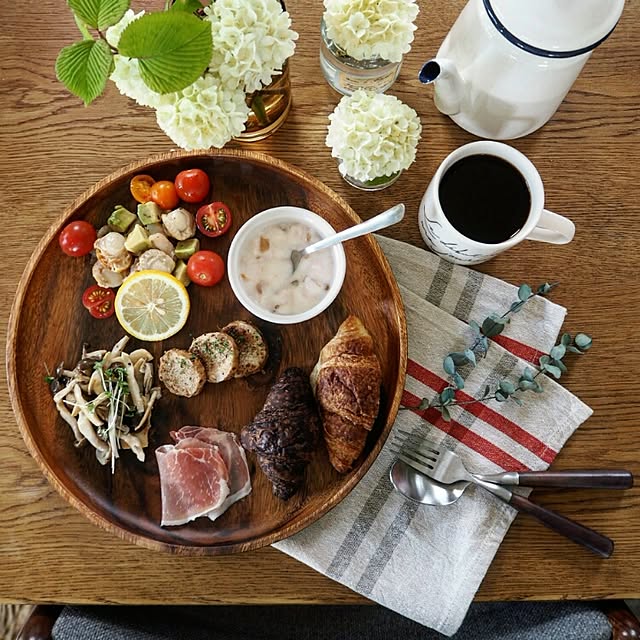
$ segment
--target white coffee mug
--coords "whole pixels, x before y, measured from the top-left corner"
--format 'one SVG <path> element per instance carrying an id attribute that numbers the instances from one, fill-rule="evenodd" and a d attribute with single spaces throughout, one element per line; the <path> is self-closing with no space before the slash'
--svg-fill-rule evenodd
<path id="1" fill-rule="evenodd" d="M 492 141 L 477 141 L 459 147 L 446 157 L 435 173 L 421 201 L 418 218 L 420 231 L 425 242 L 434 253 L 453 263 L 470 265 L 485 262 L 526 239 L 556 244 L 567 244 L 574 238 L 575 227 L 572 221 L 564 217 L 544 209 L 544 193 L 542 181 L 538 172 L 530 160 L 518 150 L 503 143 Z M 528 217 L 518 232 L 503 242 L 492 244 L 479 242 L 467 237 L 457 230 L 446 217 L 439 198 L 439 188 L 443 175 L 454 163 L 463 158 L 471 155 L 489 155 L 498 157 L 508 162 L 518 170 L 526 182 L 530 197 L 530 205 Z"/>

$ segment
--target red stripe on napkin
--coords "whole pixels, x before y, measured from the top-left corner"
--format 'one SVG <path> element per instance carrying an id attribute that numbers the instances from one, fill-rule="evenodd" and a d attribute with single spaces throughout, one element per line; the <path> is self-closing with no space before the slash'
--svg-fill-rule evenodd
<path id="1" fill-rule="evenodd" d="M 545 353 L 535 348 L 515 340 L 504 335 L 497 335 L 492 338 L 492 340 L 513 354 L 522 359 L 537 365 L 540 357 L 546 354 Z"/>
<path id="2" fill-rule="evenodd" d="M 550 464 L 558 453 L 529 432 L 483 403 L 472 403 L 464 406 L 464 410 L 470 413 L 503 433 L 544 461 Z M 439 393 L 448 384 L 446 380 L 431 372 L 415 361 L 408 359 L 407 374 Z M 461 401 L 471 401 L 473 397 L 461 391 L 457 391 Z"/>
<path id="3" fill-rule="evenodd" d="M 499 466 L 504 470 L 523 471 L 530 470 L 527 466 L 500 448 L 463 425 L 452 420 L 448 422 L 443 419 L 441 413 L 435 408 L 420 410 L 414 408 L 410 409 L 429 423 L 445 433 L 456 438 L 460 442 Z M 402 399 L 403 407 L 416 407 L 420 401 L 418 397 L 405 390 Z"/>

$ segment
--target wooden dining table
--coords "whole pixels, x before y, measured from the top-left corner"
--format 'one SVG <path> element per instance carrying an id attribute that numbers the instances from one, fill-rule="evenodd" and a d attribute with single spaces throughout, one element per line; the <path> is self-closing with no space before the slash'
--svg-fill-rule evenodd
<path id="1" fill-rule="evenodd" d="M 640 2 L 629 0 L 616 30 L 594 53 L 558 111 L 544 127 L 526 137 L 508 142 L 532 159 L 544 182 L 547 207 L 575 221 L 576 238 L 566 247 L 528 241 L 476 268 L 514 284 L 559 281 L 551 299 L 569 309 L 564 330 L 588 332 L 594 338 L 590 353 L 575 359 L 561 382 L 594 410 L 593 416 L 576 431 L 553 463 L 553 469 L 625 467 L 640 477 L 640 361 L 638 351 L 640 304 L 639 251 L 640 239 Z M 13 416 L 4 363 L 0 371 L 0 602 L 113 603 L 143 604 L 162 603 L 363 603 L 367 599 L 271 547 L 231 556 L 195 557 L 156 552 L 130 544 L 90 523 L 51 487 L 28 452 Z M 176 148 L 156 124 L 154 113 L 120 95 L 112 82 L 96 102 L 87 108 L 56 80 L 54 65 L 59 49 L 81 38 L 65 2 L 44 0 L 36 5 L 1 2 L 0 163 L 2 167 L 0 330 L 5 341 L 10 308 L 22 272 L 39 239 L 75 198 L 106 175 L 132 161 Z M 431 88 L 420 84 L 417 77 L 422 63 L 434 55 L 465 0 L 422 1 L 412 50 L 405 56 L 399 78 L 389 91 L 418 111 L 423 128 L 416 161 L 393 186 L 375 193 L 359 191 L 344 182 L 325 142 L 328 117 L 341 97 L 324 82 L 319 63 L 321 1 L 288 0 L 287 7 L 300 37 L 290 64 L 294 105 L 282 129 L 259 143 L 230 142 L 227 147 L 262 151 L 310 173 L 339 194 L 364 219 L 402 200 L 408 213 L 402 223 L 383 233 L 424 248 L 417 224 L 418 203 L 441 160 L 456 147 L 476 139 L 435 109 Z M 640 487 L 627 491 L 535 490 L 534 499 L 612 537 L 617 548 L 610 559 L 602 560 L 524 516 L 515 519 L 477 594 L 479 600 L 640 598 Z M 161 9 L 162 0 L 133 1 L 134 8 Z M 42 363 L 33 362 L 34 375 L 41 375 Z"/>

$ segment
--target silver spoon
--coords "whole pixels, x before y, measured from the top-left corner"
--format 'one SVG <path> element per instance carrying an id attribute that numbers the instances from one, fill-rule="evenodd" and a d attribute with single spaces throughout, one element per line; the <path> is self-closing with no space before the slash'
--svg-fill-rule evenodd
<path id="1" fill-rule="evenodd" d="M 405 206 L 401 203 L 374 217 L 361 223 L 348 228 L 338 233 L 327 237 L 300 250 L 292 250 L 290 257 L 294 273 L 296 270 L 300 261 L 303 257 L 319 250 L 327 248 L 339 243 L 382 229 L 397 223 L 403 219 L 405 211 Z"/>
<path id="2" fill-rule="evenodd" d="M 394 487 L 402 494 L 413 502 L 435 506 L 443 506 L 448 505 L 458 500 L 470 483 L 469 481 L 461 481 L 451 484 L 440 483 L 417 472 L 400 460 L 396 460 L 390 470 L 390 479 Z"/>

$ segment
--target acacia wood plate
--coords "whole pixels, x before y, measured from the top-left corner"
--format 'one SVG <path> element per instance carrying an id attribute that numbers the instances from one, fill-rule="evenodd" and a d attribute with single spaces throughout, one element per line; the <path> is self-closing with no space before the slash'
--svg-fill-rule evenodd
<path id="1" fill-rule="evenodd" d="M 115 317 L 95 321 L 81 305 L 81 293 L 93 282 L 90 271 L 93 257 L 69 258 L 58 247 L 58 233 L 70 220 L 83 219 L 102 227 L 116 203 L 135 210 L 129 187 L 130 178 L 143 172 L 157 179 L 173 179 L 181 169 L 202 167 L 212 179 L 212 199 L 227 202 L 233 213 L 232 230 L 220 238 L 201 238 L 201 247 L 218 252 L 225 259 L 232 237 L 244 221 L 261 210 L 280 205 L 303 206 L 325 217 L 338 231 L 360 221 L 351 208 L 329 188 L 300 170 L 264 154 L 232 150 L 210 152 L 182 152 L 163 154 L 125 167 L 99 182 L 72 204 L 46 234 L 32 256 L 20 282 L 11 315 L 7 347 L 8 381 L 13 408 L 26 445 L 50 482 L 64 498 L 96 524 L 130 541 L 154 549 L 193 554 L 224 554 L 255 549 L 292 535 L 322 516 L 348 494 L 376 458 L 395 419 L 403 388 L 407 354 L 406 327 L 402 299 L 389 266 L 376 241 L 370 236 L 346 242 L 347 275 L 338 299 L 320 316 L 299 325 L 273 325 L 254 318 L 236 301 L 227 279 L 211 289 L 190 285 L 191 313 L 186 326 L 168 341 L 144 344 L 132 339 L 126 350 L 144 346 L 158 359 L 168 348 L 188 348 L 193 336 L 216 330 L 235 319 L 250 319 L 263 331 L 271 353 L 265 372 L 247 378 L 206 385 L 201 395 L 190 399 L 173 396 L 166 391 L 154 411 L 146 462 L 140 463 L 130 451 L 122 451 L 113 476 L 109 466 L 100 466 L 90 445 L 75 448 L 72 432 L 58 415 L 44 377 L 46 364 L 51 370 L 62 360 L 72 368 L 79 358 L 83 342 L 93 349 L 111 347 L 124 333 Z M 306 472 L 303 488 L 286 503 L 273 496 L 271 486 L 258 467 L 253 454 L 247 454 L 254 491 L 213 523 L 204 517 L 180 527 L 159 527 L 161 508 L 159 479 L 154 450 L 170 440 L 169 431 L 185 425 L 215 426 L 238 433 L 260 409 L 271 386 L 286 367 L 297 366 L 310 373 L 321 350 L 350 312 L 359 316 L 372 334 L 383 373 L 380 415 L 355 470 L 342 476 L 331 467 L 324 445 L 320 446 Z"/>

